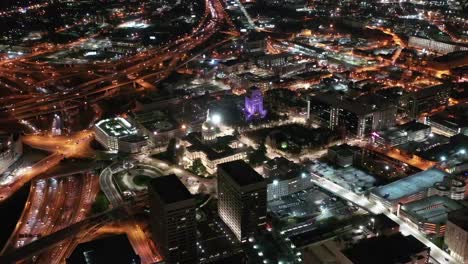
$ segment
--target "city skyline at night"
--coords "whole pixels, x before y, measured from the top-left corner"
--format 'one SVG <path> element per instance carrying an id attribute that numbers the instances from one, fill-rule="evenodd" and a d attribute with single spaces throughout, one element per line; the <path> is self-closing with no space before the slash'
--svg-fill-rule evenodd
<path id="1" fill-rule="evenodd" d="M 468 264 L 468 113 L 468 2 L 460 0 L 125 0 L 1 0 L 0 5 L 0 211 L 3 217 L 0 235 L 0 264 L 20 263 L 213 264 L 312 264 L 326 263 L 349 264 Z"/>

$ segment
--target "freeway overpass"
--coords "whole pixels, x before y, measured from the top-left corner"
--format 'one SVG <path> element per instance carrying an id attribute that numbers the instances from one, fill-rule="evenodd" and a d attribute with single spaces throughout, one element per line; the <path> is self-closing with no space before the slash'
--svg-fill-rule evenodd
<path id="1" fill-rule="evenodd" d="M 36 95 L 23 101 L 10 102 L 6 102 L 6 112 L 12 117 L 16 119 L 25 119 L 58 112 L 70 110 L 79 107 L 85 103 L 91 104 L 97 101 L 114 96 L 118 94 L 134 93 L 137 90 L 133 88 L 134 80 L 130 80 L 127 76 L 130 74 L 138 75 L 138 82 L 145 87 L 150 87 L 149 82 L 156 80 L 155 84 L 168 76 L 170 72 L 179 66 L 184 64 L 183 58 L 187 57 L 186 54 L 207 41 L 216 33 L 220 31 L 223 24 L 228 24 L 233 32 L 237 32 L 219 0 L 205 0 L 206 4 L 205 15 L 198 26 L 194 29 L 192 33 L 174 41 L 165 47 L 163 47 L 139 54 L 131 58 L 123 59 L 120 63 L 125 66 L 123 69 L 117 70 L 113 73 L 84 83 L 77 86 L 73 91 L 66 93 L 57 93 L 46 95 Z M 159 71 L 161 63 L 167 64 L 168 67 L 163 70 Z M 116 65 L 109 65 L 110 68 Z"/>
<path id="2" fill-rule="evenodd" d="M 82 234 L 87 234 L 91 230 L 96 230 L 106 224 L 116 219 L 123 219 L 131 216 L 140 211 L 146 203 L 147 195 L 145 194 L 135 198 L 135 200 L 126 203 L 90 217 L 82 221 L 69 226 L 49 235 L 38 239 L 24 246 L 9 252 L 4 253 L 0 258 L 0 263 L 15 263 L 32 257 L 53 247 L 64 240 L 75 237 L 82 237 Z"/>

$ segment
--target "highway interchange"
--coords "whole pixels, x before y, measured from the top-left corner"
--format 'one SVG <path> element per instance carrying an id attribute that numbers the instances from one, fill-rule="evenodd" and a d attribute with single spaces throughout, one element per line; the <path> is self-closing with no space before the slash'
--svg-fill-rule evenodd
<path id="1" fill-rule="evenodd" d="M 34 256 L 39 263 L 61 263 L 79 242 L 88 239 L 108 224 L 110 219 L 106 215 L 87 218 L 90 213 L 90 207 L 99 190 L 99 177 L 88 174 L 73 175 L 59 178 L 49 178 L 33 181 L 38 176 L 59 164 L 64 158 L 89 158 L 95 156 L 89 144 L 94 135 L 89 131 L 83 131 L 70 136 L 55 137 L 37 135 L 25 136 L 24 143 L 51 154 L 44 159 L 2 185 L 0 196 L 0 200 L 6 200 L 27 182 L 32 181 L 31 192 L 20 220 L 17 225 L 7 244 L 2 251 L 3 259 L 18 260 Z M 46 114 L 68 110 L 112 96 L 115 90 L 125 87 L 133 87 L 134 81 L 157 83 L 178 67 L 198 54 L 188 56 L 190 51 L 204 43 L 214 35 L 225 23 L 233 28 L 233 25 L 225 13 L 223 6 L 219 0 L 206 0 L 205 15 L 191 34 L 182 37 L 163 47 L 147 51 L 126 59 L 117 64 L 108 75 L 88 81 L 77 86 L 72 91 L 43 94 L 32 93 L 23 89 L 28 85 L 21 85 L 23 80 L 15 77 L 16 72 L 28 71 L 52 76 L 51 81 L 77 74 L 89 74 L 89 67 L 83 67 L 59 69 L 33 61 L 34 57 L 83 43 L 85 39 L 66 45 L 51 46 L 19 59 L 6 60 L 0 63 L 1 72 L 20 83 L 14 90 L 21 93 L 11 96 L 0 98 L 4 120 L 21 120 Z M 119 232 L 123 231 L 129 235 L 130 240 L 145 263 L 152 263 L 161 259 L 144 230 L 144 225 L 136 220 L 130 220 L 120 224 Z M 114 208 L 109 214 L 120 210 L 125 204 L 116 196 L 109 199 Z M 169 168 L 171 172 L 186 175 L 181 168 Z M 101 187 L 105 192 L 112 183 L 104 181 Z M 207 47 L 203 52 L 227 41 L 223 40 Z M 237 35 L 236 31 L 232 28 L 228 40 Z M 54 262 L 46 262 L 54 255 Z"/>
<path id="2" fill-rule="evenodd" d="M 89 145 L 94 135 L 89 131 L 83 131 L 67 137 L 25 136 L 25 143 L 35 148 L 47 151 L 51 154 L 7 183 L 1 182 L 0 202 L 7 199 L 26 183 L 32 181 L 31 192 L 20 220 L 1 254 L 18 257 L 17 249 L 29 244 L 34 243 L 23 257 L 30 257 L 34 255 L 38 263 L 61 263 L 79 242 L 89 239 L 99 233 L 127 233 L 132 244 L 145 263 L 152 263 L 160 259 L 154 245 L 147 237 L 145 224 L 135 218 L 119 221 L 111 228 L 111 219 L 107 216 L 121 209 L 126 203 L 116 187 L 112 177 L 115 173 L 124 169 L 120 164 L 105 168 L 99 176 L 87 173 L 56 178 L 34 179 L 57 165 L 65 158 L 90 158 L 95 154 Z M 166 46 L 146 51 L 125 59 L 113 66 L 110 71 L 108 65 L 84 65 L 68 68 L 47 65 L 34 61 L 35 57 L 83 43 L 87 39 L 81 39 L 73 43 L 42 48 L 30 55 L 17 59 L 8 60 L 0 62 L 0 71 L 2 76 L 13 82 L 5 86 L 18 94 L 0 98 L 4 120 L 22 120 L 50 113 L 62 112 L 94 103 L 132 89 L 135 83 L 143 84 L 132 93 L 144 88 L 145 83 L 157 83 L 166 78 L 169 74 L 192 58 L 202 53 L 191 54 L 192 50 L 206 43 L 213 35 L 221 30 L 222 25 L 228 25 L 230 29 L 227 39 L 213 44 L 208 48 L 213 48 L 239 35 L 219 0 L 205 0 L 205 13 L 199 24 L 187 36 L 182 36 Z M 412 235 L 431 248 L 431 257 L 443 264 L 456 263 L 447 253 L 437 247 L 417 230 L 407 225 L 399 218 L 378 205 L 372 203 L 366 198 L 355 194 L 317 175 L 312 174 L 311 179 L 314 183 L 349 201 L 373 213 L 384 213 L 400 225 L 402 230 Z M 85 75 L 91 79 L 66 92 L 58 91 L 48 94 L 39 94 L 27 89 L 29 85 L 42 85 L 49 81 L 42 80 L 35 83 L 23 77 L 18 77 L 19 71 L 50 77 L 50 82 L 73 76 Z M 171 166 L 161 161 L 148 158 L 146 154 L 135 158 L 136 162 L 147 164 L 165 172 L 164 174 L 175 173 L 195 192 L 202 189 L 211 194 L 216 193 L 214 180 L 202 180 L 177 166 Z M 105 193 L 113 209 L 98 216 L 89 217 L 92 203 L 100 189 Z M 105 76 L 97 77 L 93 72 L 107 72 Z"/>

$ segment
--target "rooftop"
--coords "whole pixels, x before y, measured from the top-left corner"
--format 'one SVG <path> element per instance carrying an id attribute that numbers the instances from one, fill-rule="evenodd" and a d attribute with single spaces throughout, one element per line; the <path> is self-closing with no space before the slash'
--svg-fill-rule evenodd
<path id="1" fill-rule="evenodd" d="M 464 230 L 468 232 L 468 207 L 465 207 L 465 208 L 454 211 L 449 213 L 448 218 L 448 220 L 455 224 Z"/>
<path id="2" fill-rule="evenodd" d="M 430 126 L 427 125 L 416 121 L 414 120 L 415 121 L 411 121 L 397 127 L 399 128 L 399 129 L 407 131 L 417 131 L 426 129 L 430 129 Z"/>
<path id="3" fill-rule="evenodd" d="M 458 131 L 459 127 L 460 128 L 468 127 L 468 103 L 463 103 L 465 104 L 456 105 L 452 107 L 447 108 L 446 110 L 429 117 L 430 122 L 435 122 Z"/>
<path id="4" fill-rule="evenodd" d="M 430 170 L 423 171 L 383 186 L 378 187 L 372 190 L 372 193 L 383 198 L 391 201 L 396 200 L 417 193 L 426 189 L 433 186 L 437 182 L 442 181 L 444 177 L 448 175 L 448 174 L 440 170 L 434 169 L 428 169 Z"/>
<path id="5" fill-rule="evenodd" d="M 283 157 L 276 157 L 267 161 L 263 166 L 265 174 L 268 178 L 269 183 L 275 180 L 287 180 L 291 179 L 296 178 L 302 175 L 304 171 L 303 170 L 302 166 L 287 159 Z"/>
<path id="6" fill-rule="evenodd" d="M 134 251 L 125 233 L 120 235 L 116 235 L 80 244 L 76 248 L 67 260 L 66 263 L 74 264 L 91 263 L 140 263 L 140 258 Z"/>
<path id="7" fill-rule="evenodd" d="M 329 148 L 331 150 L 336 152 L 340 155 L 347 156 L 354 155 L 354 153 L 361 149 L 358 147 L 349 145 L 345 143 L 346 144 L 336 145 L 335 145 Z"/>
<path id="8" fill-rule="evenodd" d="M 376 132 L 380 137 L 390 139 L 394 139 L 399 138 L 406 137 L 408 136 L 408 132 L 416 132 L 421 130 L 430 129 L 430 126 L 424 124 L 416 121 L 412 121 L 402 125 L 394 127 L 384 130 Z"/>
<path id="9" fill-rule="evenodd" d="M 428 197 L 412 202 L 406 204 L 401 207 L 401 209 L 421 222 L 428 222 L 436 224 L 445 224 L 447 220 L 448 213 L 460 209 L 464 207 L 454 200 L 444 196 L 435 195 Z"/>
<path id="10" fill-rule="evenodd" d="M 119 137 L 123 137 L 131 135 L 135 135 L 137 134 L 137 130 L 135 126 L 134 126 L 129 122 L 125 119 L 121 117 L 117 117 L 115 118 L 105 119 L 100 121 L 95 125 L 108 136 Z"/>
<path id="11" fill-rule="evenodd" d="M 209 160 L 216 160 L 230 156 L 241 152 L 246 151 L 246 147 L 233 148 L 228 145 L 232 143 L 238 139 L 234 136 L 230 135 L 218 137 L 217 138 L 215 143 L 206 143 L 202 141 L 202 137 L 201 133 L 197 132 L 192 132 L 183 139 L 187 141 L 191 144 L 188 148 L 187 146 L 187 151 L 191 152 L 195 152 L 200 151 L 204 153 Z"/>
<path id="12" fill-rule="evenodd" d="M 446 137 L 441 135 L 435 134 L 431 134 L 427 137 L 426 137 L 424 141 L 410 141 L 400 145 L 396 146 L 396 148 L 397 148 L 411 154 L 424 155 L 419 153 L 424 153 L 434 148 L 436 148 L 441 145 L 447 144 L 449 142 L 449 138 Z"/>
<path id="13" fill-rule="evenodd" d="M 377 229 L 388 229 L 399 228 L 399 224 L 394 221 L 391 219 L 386 215 L 382 213 L 373 217 L 375 220 L 375 225 Z"/>
<path id="14" fill-rule="evenodd" d="M 442 85 L 437 85 L 428 87 L 426 88 L 420 89 L 415 92 L 411 93 L 410 96 L 415 98 L 418 99 L 430 97 L 435 96 L 440 93 L 442 92 L 449 93 L 450 89 L 450 87 L 449 86 L 445 84 L 440 84 Z"/>
<path id="15" fill-rule="evenodd" d="M 152 132 L 163 132 L 173 130 L 179 128 L 179 124 L 167 113 L 165 111 L 157 110 L 150 111 L 144 111 L 131 113 L 137 122 L 147 129 Z"/>
<path id="16" fill-rule="evenodd" d="M 164 203 L 169 204 L 187 200 L 193 198 L 193 195 L 189 192 L 184 184 L 180 180 L 176 175 L 172 174 L 167 176 L 159 177 L 152 179 L 150 182 L 152 188 L 159 196 Z"/>
<path id="17" fill-rule="evenodd" d="M 245 162 L 241 160 L 237 160 L 231 162 L 223 163 L 218 165 L 218 169 L 220 169 L 227 173 L 239 186 L 245 186 L 257 183 L 263 182 L 264 178 L 260 175 L 249 165 Z"/>
<path id="18" fill-rule="evenodd" d="M 373 264 L 377 263 L 382 264 L 407 263 L 410 261 L 410 257 L 414 255 L 422 252 L 428 248 L 425 245 L 412 236 L 404 236 L 400 233 L 389 236 L 381 236 L 363 240 L 351 247 L 342 251 L 345 256 L 353 263 L 366 264 Z M 372 251 L 372 255 L 368 253 Z"/>
<path id="19" fill-rule="evenodd" d="M 348 98 L 338 93 L 332 92 L 323 94 L 312 97 L 321 102 L 329 105 L 339 107 L 344 109 L 357 115 L 362 115 L 372 113 L 384 109 L 389 108 L 391 105 L 390 101 L 386 99 L 386 97 L 381 95 L 375 94 L 366 95 L 354 98 Z"/>

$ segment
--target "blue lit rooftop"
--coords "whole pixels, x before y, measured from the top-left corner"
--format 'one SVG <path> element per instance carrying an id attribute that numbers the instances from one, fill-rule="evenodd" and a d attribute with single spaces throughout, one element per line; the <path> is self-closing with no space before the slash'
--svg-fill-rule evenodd
<path id="1" fill-rule="evenodd" d="M 423 171 L 383 186 L 378 187 L 372 190 L 372 193 L 385 199 L 390 201 L 397 200 L 410 195 L 417 193 L 434 185 L 434 183 L 442 181 L 444 177 L 448 175 L 446 172 L 436 169 L 428 169 L 430 170 Z"/>

